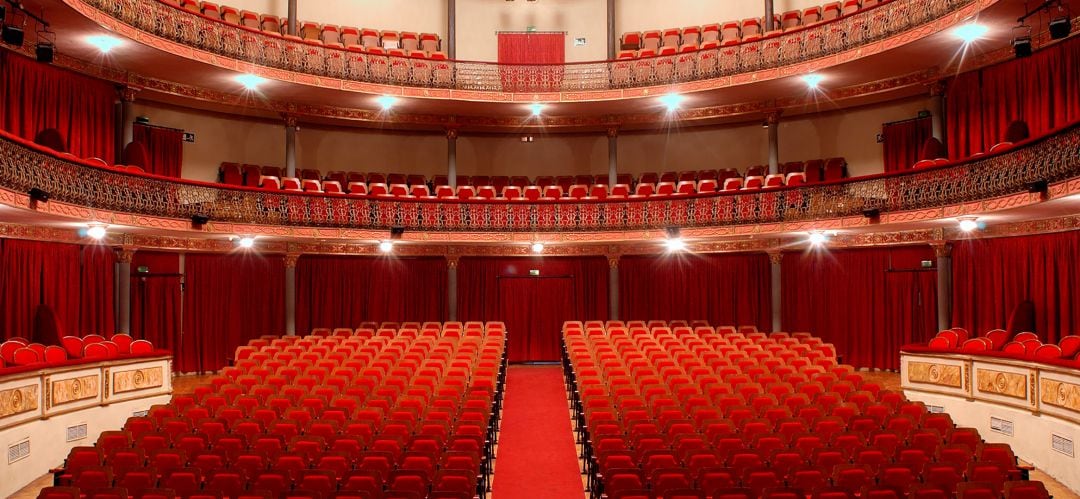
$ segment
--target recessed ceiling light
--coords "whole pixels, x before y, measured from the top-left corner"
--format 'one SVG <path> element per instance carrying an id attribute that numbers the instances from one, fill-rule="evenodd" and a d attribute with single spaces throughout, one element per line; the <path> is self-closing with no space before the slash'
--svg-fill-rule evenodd
<path id="1" fill-rule="evenodd" d="M 815 231 L 810 233 L 808 239 L 811 244 L 816 246 L 824 244 L 827 240 L 827 236 L 824 233 Z"/>
<path id="2" fill-rule="evenodd" d="M 532 103 L 530 106 L 531 114 L 534 116 L 540 116 L 544 108 L 544 105 L 540 103 Z"/>
<path id="3" fill-rule="evenodd" d="M 397 98 L 389 95 L 381 95 L 376 100 L 377 102 L 384 111 L 390 110 L 397 102 Z"/>
<path id="4" fill-rule="evenodd" d="M 977 217 L 966 217 L 959 219 L 959 224 L 958 224 L 961 231 L 966 232 L 971 232 L 978 229 Z"/>
<path id="5" fill-rule="evenodd" d="M 667 109 L 670 112 L 677 110 L 681 105 L 684 100 L 685 102 L 685 97 L 679 94 L 670 93 L 660 97 L 660 101 Z"/>
<path id="6" fill-rule="evenodd" d="M 96 240 L 101 240 L 105 237 L 107 232 L 106 227 L 108 226 L 101 224 L 89 224 L 86 234 L 89 237 Z"/>
<path id="7" fill-rule="evenodd" d="M 976 23 L 969 23 L 958 27 L 953 30 L 953 35 L 961 40 L 966 44 L 969 44 L 983 37 L 988 33 L 989 29 L 987 26 Z"/>
<path id="8" fill-rule="evenodd" d="M 678 237 L 673 238 L 665 239 L 665 246 L 668 251 L 673 252 L 677 252 L 685 250 L 687 245 L 683 239 Z"/>
<path id="9" fill-rule="evenodd" d="M 822 81 L 824 80 L 824 76 L 816 73 L 811 73 L 802 76 L 801 78 L 808 87 L 812 89 L 817 89 Z"/>
<path id="10" fill-rule="evenodd" d="M 249 90 L 255 90 L 262 84 L 268 81 L 266 78 L 253 74 L 242 74 L 235 77 L 236 81 Z"/>
<path id="11" fill-rule="evenodd" d="M 108 53 L 113 49 L 119 46 L 123 43 L 119 38 L 107 35 L 95 35 L 87 38 L 86 41 L 97 48 L 103 53 Z"/>
<path id="12" fill-rule="evenodd" d="M 387 241 L 383 241 L 379 243 L 379 250 L 384 253 L 391 253 L 393 250 L 393 242 L 388 240 Z"/>
<path id="13" fill-rule="evenodd" d="M 254 237 L 246 236 L 240 237 L 237 241 L 237 245 L 242 248 L 249 249 L 253 247 L 255 242 Z"/>
<path id="14" fill-rule="evenodd" d="M 533 253 L 541 253 L 543 252 L 545 248 L 544 244 L 539 242 L 536 242 L 531 245 L 531 249 Z"/>

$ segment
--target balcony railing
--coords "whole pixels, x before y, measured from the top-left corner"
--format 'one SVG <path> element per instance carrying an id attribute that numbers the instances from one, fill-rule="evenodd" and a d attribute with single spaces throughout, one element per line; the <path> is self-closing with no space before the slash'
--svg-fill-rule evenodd
<path id="1" fill-rule="evenodd" d="M 395 226 L 420 231 L 499 232 L 546 232 L 611 231 L 760 224 L 858 216 L 872 210 L 888 213 L 947 206 L 1025 192 L 1036 182 L 1055 182 L 1080 177 L 1080 124 L 1075 124 L 1050 135 L 1022 143 L 1013 149 L 937 167 L 796 187 L 681 196 L 596 200 L 513 201 L 499 200 L 454 200 L 355 196 L 297 193 L 228 186 L 135 173 L 88 164 L 72 157 L 66 158 L 6 134 L 0 135 L 0 188 L 24 193 L 35 187 L 49 193 L 51 200 L 108 211 L 185 220 L 197 214 L 221 222 L 263 225 L 388 229 Z"/>
<path id="2" fill-rule="evenodd" d="M 380 55 L 302 42 L 205 17 L 156 0 L 66 0 L 86 4 L 136 29 L 188 47 L 266 67 L 354 82 L 473 91 L 530 93 L 595 91 L 664 85 L 746 74 L 805 62 L 845 52 L 917 28 L 972 4 L 976 0 L 893 0 L 832 20 L 752 41 L 678 54 L 643 58 L 553 65 L 505 64 Z"/>

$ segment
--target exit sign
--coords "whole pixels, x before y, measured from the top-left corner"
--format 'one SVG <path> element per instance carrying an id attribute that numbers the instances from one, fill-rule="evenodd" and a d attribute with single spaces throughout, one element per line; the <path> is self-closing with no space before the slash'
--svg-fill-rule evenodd
<path id="1" fill-rule="evenodd" d="M 540 270 L 538 269 L 530 269 L 529 271 L 529 275 L 532 276 L 539 276 L 540 274 Z"/>

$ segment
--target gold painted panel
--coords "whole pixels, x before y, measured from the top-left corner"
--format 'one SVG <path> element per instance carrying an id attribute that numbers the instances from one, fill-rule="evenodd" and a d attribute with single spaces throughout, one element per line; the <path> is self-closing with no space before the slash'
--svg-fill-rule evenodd
<path id="1" fill-rule="evenodd" d="M 957 365 L 948 365 L 932 363 L 918 362 L 908 362 L 908 381 L 917 383 L 921 383 L 960 388 L 962 387 L 962 374 L 961 366 Z"/>
<path id="2" fill-rule="evenodd" d="M 95 374 L 81 377 L 61 380 L 52 382 L 50 392 L 51 394 L 52 406 L 56 406 L 81 400 L 96 398 L 100 395 L 100 383 L 99 376 Z"/>
<path id="3" fill-rule="evenodd" d="M 1080 385 L 1055 380 L 1051 379 L 1041 378 L 1041 402 L 1074 411 L 1080 412 Z"/>
<path id="4" fill-rule="evenodd" d="M 1001 395 L 1023 399 L 1027 399 L 1027 375 L 979 368 L 976 373 L 977 388 L 979 392 Z"/>
<path id="5" fill-rule="evenodd" d="M 155 367 L 129 370 L 125 371 L 117 371 L 113 373 L 113 393 L 121 393 L 151 388 L 155 388 L 163 386 L 163 377 L 162 366 Z"/>
<path id="6" fill-rule="evenodd" d="M 38 385 L 34 384 L 0 391 L 0 418 L 37 410 L 39 406 L 38 403 Z"/>

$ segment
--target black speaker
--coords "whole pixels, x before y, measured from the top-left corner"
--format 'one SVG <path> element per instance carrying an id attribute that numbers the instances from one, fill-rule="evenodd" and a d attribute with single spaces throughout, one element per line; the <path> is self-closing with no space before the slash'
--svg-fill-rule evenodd
<path id="1" fill-rule="evenodd" d="M 875 224 L 880 222 L 880 216 L 881 214 L 880 209 L 869 209 L 862 211 L 862 215 L 866 218 L 869 219 L 870 223 Z"/>
<path id="2" fill-rule="evenodd" d="M 47 202 L 50 197 L 49 193 L 39 188 L 31 188 L 28 192 L 29 197 L 32 202 Z"/>
<path id="3" fill-rule="evenodd" d="M 1028 184 L 1027 189 L 1029 193 L 1036 193 L 1046 195 L 1048 192 L 1048 181 L 1044 180 L 1040 180 Z"/>
<path id="4" fill-rule="evenodd" d="M 390 228 L 390 240 L 400 240 L 405 231 L 405 228 L 400 226 L 395 226 Z"/>
<path id="5" fill-rule="evenodd" d="M 1069 36 L 1071 29 L 1071 24 L 1068 17 L 1058 17 L 1050 21 L 1048 28 L 1048 30 L 1052 39 L 1056 40 L 1065 38 Z"/>
<path id="6" fill-rule="evenodd" d="M 203 215 L 192 215 L 191 218 L 192 225 L 197 228 L 202 226 L 206 224 L 210 221 L 210 217 Z"/>
<path id="7" fill-rule="evenodd" d="M 667 238 L 672 239 L 681 238 L 681 231 L 680 227 L 665 227 L 665 231 Z"/>
<path id="8" fill-rule="evenodd" d="M 1015 57 L 1022 58 L 1031 56 L 1033 52 L 1032 47 L 1032 42 L 1030 36 L 1021 37 L 1015 38 L 1012 43 L 1014 49 Z"/>
<path id="9" fill-rule="evenodd" d="M 0 4 L 0 21 L 3 21 L 6 17 L 6 8 L 4 5 Z"/>
<path id="10" fill-rule="evenodd" d="M 54 44 L 47 42 L 39 42 L 36 46 L 35 50 L 37 61 L 46 64 L 51 64 L 54 59 Z"/>
<path id="11" fill-rule="evenodd" d="M 24 32 L 21 27 L 12 25 L 5 25 L 0 32 L 0 40 L 9 45 L 22 46 L 24 39 Z"/>

